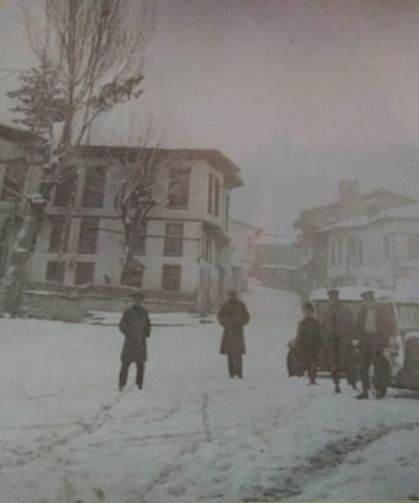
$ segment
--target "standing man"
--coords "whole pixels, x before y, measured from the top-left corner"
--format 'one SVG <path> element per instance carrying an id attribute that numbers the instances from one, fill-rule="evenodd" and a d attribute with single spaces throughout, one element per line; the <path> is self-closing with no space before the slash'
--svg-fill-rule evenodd
<path id="1" fill-rule="evenodd" d="M 331 289 L 327 292 L 329 300 L 329 305 L 322 321 L 322 325 L 324 336 L 324 348 L 329 363 L 333 381 L 335 386 L 335 393 L 341 393 L 340 384 L 340 373 L 345 371 L 349 383 L 354 386 L 355 385 L 353 371 L 353 345 L 352 341 L 354 328 L 351 312 L 340 303 L 339 295 L 339 291 L 335 289 Z"/>
<path id="2" fill-rule="evenodd" d="M 386 307 L 377 303 L 373 291 L 366 291 L 361 296 L 364 302 L 359 312 L 357 320 L 357 327 L 360 351 L 361 353 L 361 372 L 362 392 L 355 398 L 360 399 L 368 399 L 369 395 L 370 382 L 369 373 L 371 365 L 373 366 L 374 376 L 374 381 L 376 392 L 376 398 L 381 399 L 385 396 L 390 376 L 390 365 L 385 356 L 393 329 L 392 321 L 386 312 Z"/>
<path id="3" fill-rule="evenodd" d="M 218 315 L 218 321 L 223 328 L 224 326 L 224 331 L 221 344 L 220 353 L 227 355 L 228 366 L 228 370 L 230 377 L 237 377 L 242 378 L 243 372 L 242 356 L 246 353 L 243 327 L 248 323 L 250 319 L 248 311 L 244 303 L 238 299 L 236 290 L 230 290 L 228 294 L 228 300 L 222 305 Z"/>
<path id="4" fill-rule="evenodd" d="M 319 321 L 314 316 L 314 311 L 313 306 L 309 303 L 305 303 L 302 307 L 304 318 L 298 323 L 297 335 L 295 344 L 295 348 L 297 352 L 301 357 L 305 365 L 309 379 L 309 385 L 316 385 L 316 377 L 318 361 L 318 356 L 321 344 L 321 327 Z"/>
<path id="5" fill-rule="evenodd" d="M 131 363 L 135 362 L 137 367 L 136 384 L 142 390 L 144 376 L 145 364 L 147 357 L 147 351 L 146 338 L 150 336 L 151 325 L 150 324 L 148 313 L 142 305 L 145 296 L 140 291 L 131 295 L 134 304 L 124 312 L 118 327 L 125 337 L 125 341 L 123 347 L 121 357 L 121 368 L 119 376 L 119 388 L 121 392 L 126 385 L 129 368 Z"/>

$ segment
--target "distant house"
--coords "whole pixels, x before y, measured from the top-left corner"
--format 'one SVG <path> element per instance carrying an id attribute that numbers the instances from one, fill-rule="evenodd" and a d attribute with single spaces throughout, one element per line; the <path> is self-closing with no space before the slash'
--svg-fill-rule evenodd
<path id="1" fill-rule="evenodd" d="M 114 200 L 127 166 L 137 158 L 139 149 L 101 145 L 79 147 L 72 162 L 76 167 L 62 185 L 57 186 L 47 209 L 48 218 L 38 238 L 28 271 L 28 281 L 32 290 L 65 287 L 84 287 L 97 288 L 126 285 L 144 289 L 156 305 L 178 309 L 192 309 L 207 310 L 221 301 L 230 285 L 231 253 L 228 233 L 230 191 L 241 185 L 240 170 L 218 150 L 190 149 L 166 149 L 161 151 L 164 167 L 159 185 L 161 203 L 151 211 L 136 243 L 136 248 L 128 277 L 122 282 L 124 236 L 122 223 L 115 210 Z M 17 199 L 9 189 L 16 180 L 26 184 L 28 178 L 17 176 L 16 164 L 10 164 L 5 157 L 5 148 L 0 144 L 0 212 L 3 223 L 13 215 L 13 204 Z M 0 261 L 5 265 L 8 259 L 6 230 L 1 228 L 3 248 Z M 18 159 L 19 144 L 12 141 L 16 150 L 11 156 Z"/>
<path id="2" fill-rule="evenodd" d="M 257 240 L 262 230 L 256 227 L 232 218 L 229 225 L 229 234 L 231 241 L 232 252 L 231 263 L 231 284 L 232 288 L 242 291 L 248 290 L 248 279 L 254 267 Z"/>
<path id="3" fill-rule="evenodd" d="M 289 238 L 285 239 L 280 236 L 267 234 L 261 234 L 256 242 L 255 265 L 254 264 L 255 274 L 265 286 L 297 292 L 299 292 L 301 284 L 300 273 L 299 269 L 300 265 L 300 257 L 298 248 L 295 242 L 290 242 Z"/>
<path id="4" fill-rule="evenodd" d="M 308 290 L 326 285 L 328 268 L 327 263 L 327 253 L 328 247 L 327 234 L 318 232 L 321 229 L 349 219 L 364 216 L 378 208 L 382 210 L 401 207 L 415 203 L 415 199 L 384 189 L 376 190 L 361 195 L 358 180 L 348 180 L 339 182 L 339 197 L 337 201 L 309 209 L 302 210 L 294 225 L 299 232 L 298 242 L 302 257 L 303 274 L 305 275 Z"/>
<path id="5" fill-rule="evenodd" d="M 351 285 L 374 286 L 392 289 L 409 276 L 417 275 L 419 268 L 419 203 L 381 210 L 377 206 L 367 214 L 341 221 L 318 230 L 318 235 L 327 241 L 328 245 L 327 254 L 327 276 L 329 285 Z"/>

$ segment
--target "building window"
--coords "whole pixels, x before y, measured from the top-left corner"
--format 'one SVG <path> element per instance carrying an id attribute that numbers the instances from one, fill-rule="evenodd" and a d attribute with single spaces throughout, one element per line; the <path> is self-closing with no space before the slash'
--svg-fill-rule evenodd
<path id="1" fill-rule="evenodd" d="M 212 252 L 211 254 L 212 248 L 212 241 L 209 237 L 208 235 L 207 235 L 205 243 L 205 253 L 204 257 L 207 262 L 211 262 L 212 260 Z"/>
<path id="2" fill-rule="evenodd" d="M 212 173 L 209 173 L 208 180 L 208 200 L 207 205 L 208 213 L 211 214 L 212 214 L 213 208 L 213 181 L 214 177 L 213 177 Z"/>
<path id="3" fill-rule="evenodd" d="M 390 235 L 385 235 L 384 238 L 384 245 L 385 257 L 386 259 L 390 259 L 392 255 L 391 252 L 391 244 Z"/>
<path id="4" fill-rule="evenodd" d="M 184 223 L 167 223 L 166 225 L 164 245 L 164 256 L 182 256 L 183 252 L 183 245 L 184 227 Z"/>
<path id="5" fill-rule="evenodd" d="M 22 164 L 18 164 L 11 166 L 7 166 L 5 171 L 1 193 L 1 199 L 10 200 L 18 199 L 22 193 L 24 189 L 27 173 L 27 166 Z"/>
<path id="6" fill-rule="evenodd" d="M 78 178 L 76 168 L 73 166 L 68 166 L 63 172 L 60 177 L 60 183 L 56 186 L 54 200 L 54 205 L 60 207 L 70 207 L 74 204 L 75 196 L 76 198 L 77 182 Z"/>
<path id="7" fill-rule="evenodd" d="M 214 210 L 215 216 L 219 217 L 220 207 L 220 183 L 218 178 L 215 178 L 215 189 L 214 187 L 215 195 Z"/>
<path id="8" fill-rule="evenodd" d="M 83 218 L 81 221 L 79 239 L 78 249 L 78 253 L 83 254 L 95 254 L 97 251 L 97 245 L 99 226 L 99 218 L 88 217 L 90 218 Z"/>
<path id="9" fill-rule="evenodd" d="M 65 268 L 65 263 L 61 261 L 48 261 L 47 265 L 46 276 L 46 281 L 51 282 L 62 283 L 64 282 Z"/>
<path id="10" fill-rule="evenodd" d="M 230 228 L 229 227 L 229 222 L 230 214 L 229 216 L 230 208 L 230 197 L 228 193 L 226 196 L 225 205 L 226 203 L 225 211 L 226 225 L 226 229 Z"/>
<path id="11" fill-rule="evenodd" d="M 75 285 L 83 285 L 92 284 L 94 280 L 95 263 L 91 262 L 77 262 L 75 270 L 75 282 L 74 280 Z"/>
<path id="12" fill-rule="evenodd" d="M 49 252 L 53 252 L 55 253 L 68 251 L 68 242 L 70 226 L 70 222 L 63 216 L 57 216 L 59 215 L 50 217 L 51 225 L 50 237 L 49 246 Z"/>
<path id="13" fill-rule="evenodd" d="M 162 286 L 163 290 L 174 291 L 179 291 L 181 284 L 181 266 L 177 265 L 163 265 L 162 274 Z"/>
<path id="14" fill-rule="evenodd" d="M 342 264 L 343 263 L 344 249 L 344 238 L 340 238 L 338 241 L 338 257 L 337 262 L 338 264 Z"/>
<path id="15" fill-rule="evenodd" d="M 408 240 L 407 244 L 408 248 L 408 259 L 411 260 L 419 260 L 419 235 L 417 235 L 411 234 L 413 235 L 408 235 Z"/>
<path id="16" fill-rule="evenodd" d="M 334 239 L 331 243 L 330 248 L 330 265 L 335 265 L 336 261 L 335 259 L 336 257 L 336 245 Z"/>
<path id="17" fill-rule="evenodd" d="M 202 243 L 201 258 L 207 262 L 211 262 L 211 245 L 212 243 L 210 238 L 207 232 L 203 231 L 202 239 Z"/>
<path id="18" fill-rule="evenodd" d="M 364 261 L 363 244 L 364 243 L 360 242 L 358 244 L 358 255 L 359 265 L 363 265 Z"/>
<path id="19" fill-rule="evenodd" d="M 169 171 L 168 198 L 168 204 L 169 208 L 178 209 L 188 209 L 189 199 L 190 176 L 191 172 L 190 168 L 178 168 L 172 167 Z"/>
<path id="20" fill-rule="evenodd" d="M 347 262 L 348 264 L 352 263 L 352 259 L 356 264 L 357 256 L 357 242 L 355 238 L 351 236 L 348 236 L 347 245 Z"/>
<path id="21" fill-rule="evenodd" d="M 106 169 L 102 166 L 93 166 L 87 168 L 86 171 L 84 186 L 82 200 L 82 206 L 85 207 L 95 208 L 103 206 L 106 181 Z"/>
<path id="22" fill-rule="evenodd" d="M 131 244 L 133 252 L 137 255 L 145 255 L 145 247 L 147 232 L 147 222 L 145 222 L 140 225 L 139 226 Z"/>
<path id="23" fill-rule="evenodd" d="M 251 257 L 253 250 L 253 238 L 252 236 L 248 236 L 247 239 L 247 253 L 249 257 Z"/>

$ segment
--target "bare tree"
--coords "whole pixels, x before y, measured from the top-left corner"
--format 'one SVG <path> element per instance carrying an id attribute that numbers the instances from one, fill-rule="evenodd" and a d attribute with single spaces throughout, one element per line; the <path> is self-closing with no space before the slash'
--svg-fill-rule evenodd
<path id="1" fill-rule="evenodd" d="M 127 151 L 128 155 L 120 160 L 123 167 L 123 175 L 118 181 L 118 190 L 114 202 L 114 207 L 122 222 L 124 235 L 124 247 L 121 283 L 126 284 L 130 282 L 130 275 L 137 250 L 142 248 L 146 235 L 146 223 L 151 211 L 156 207 L 171 205 L 174 201 L 179 200 L 189 194 L 189 185 L 190 169 L 187 165 L 189 152 L 185 150 L 170 150 L 162 148 L 161 142 L 152 147 L 136 147 Z M 151 145 L 146 135 L 139 144 Z"/>
<path id="2" fill-rule="evenodd" d="M 21 74 L 21 87 L 10 94 L 19 103 L 15 110 L 23 116 L 16 120 L 31 131 L 37 139 L 38 147 L 44 158 L 44 164 L 41 170 L 37 190 L 23 196 L 26 201 L 26 214 L 15 244 L 7 274 L 3 286 L 3 309 L 12 315 L 16 313 L 25 278 L 26 266 L 44 218 L 46 204 L 53 188 L 62 183 L 71 175 L 69 167 L 79 145 L 88 142 L 92 127 L 102 115 L 111 111 L 117 105 L 137 98 L 142 94 L 144 50 L 154 24 L 155 8 L 153 0 L 139 0 L 135 2 L 128 0 L 39 0 L 35 2 L 23 2 L 25 23 L 33 51 L 39 62 L 38 66 Z M 59 132 L 56 126 L 58 122 L 61 126 Z M 33 164 L 33 157 L 27 160 Z"/>

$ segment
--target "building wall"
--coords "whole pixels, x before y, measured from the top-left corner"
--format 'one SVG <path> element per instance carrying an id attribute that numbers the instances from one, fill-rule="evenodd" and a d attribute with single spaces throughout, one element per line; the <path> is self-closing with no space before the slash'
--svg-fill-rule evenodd
<path id="1" fill-rule="evenodd" d="M 388 219 L 372 223 L 365 227 L 342 230 L 336 230 L 329 233 L 328 266 L 327 272 L 329 283 L 368 285 L 373 286 L 377 284 L 387 288 L 394 288 L 398 279 L 405 274 L 409 274 L 411 268 L 419 267 L 419 251 L 417 256 L 409 255 L 408 236 L 417 236 L 419 241 L 419 219 Z M 362 257 L 357 253 L 350 253 L 354 248 L 352 242 L 362 246 Z M 339 260 L 340 253 L 336 251 L 340 241 L 342 245 L 342 253 Z"/>
<path id="2" fill-rule="evenodd" d="M 260 230 L 249 225 L 236 220 L 231 220 L 230 225 L 229 233 L 231 240 L 231 265 L 232 267 L 229 280 L 231 287 L 240 290 L 246 290 L 248 287 L 248 280 L 254 266 L 255 260 L 256 240 Z"/>
<path id="3" fill-rule="evenodd" d="M 202 310 L 218 305 L 227 287 L 230 254 L 226 252 L 227 244 L 220 244 L 220 235 L 225 235 L 229 228 L 228 203 L 230 189 L 224 182 L 224 176 L 204 159 L 182 161 L 182 166 L 191 168 L 189 199 L 188 207 L 184 209 L 172 209 L 167 206 L 168 169 L 163 169 L 158 189 L 161 203 L 150 212 L 147 224 L 147 235 L 145 241 L 145 254 L 134 257 L 143 267 L 143 288 L 149 292 L 162 293 L 162 273 L 164 265 L 181 265 L 181 283 L 179 292 L 167 292 L 169 299 L 193 299 Z M 28 283 L 41 284 L 46 282 L 48 261 L 61 261 L 65 262 L 64 285 L 75 285 L 75 271 L 78 262 L 93 262 L 95 267 L 93 285 L 119 284 L 124 263 L 124 241 L 123 226 L 114 208 L 114 202 L 120 183 L 124 176 L 124 169 L 118 163 L 110 163 L 108 159 L 85 159 L 74 162 L 78 176 L 75 193 L 75 204 L 70 208 L 55 206 L 53 196 L 46 212 L 48 216 L 37 239 L 37 244 L 28 267 Z M 106 166 L 106 181 L 103 206 L 97 208 L 86 208 L 81 205 L 88 166 Z M 82 220 L 87 217 L 96 217 L 100 219 L 95 254 L 82 254 L 78 252 L 79 237 Z M 166 223 L 184 223 L 183 256 L 164 256 Z M 67 250 L 58 253 L 49 251 L 52 227 L 52 218 L 59 216 L 66 218 L 70 211 Z M 0 225 L 14 210 L 16 202 L 0 201 Z M 7 150 L 8 158 L 14 158 L 21 153 L 14 144 L 6 144 L 6 148 L 0 143 L 0 161 Z M 219 198 L 218 215 L 215 211 L 215 179 L 219 185 Z M 0 162 L 0 187 L 2 187 L 6 164 Z M 208 203 L 210 174 L 212 182 L 212 209 Z M 206 248 L 210 253 L 205 252 L 204 244 L 207 240 L 210 244 Z M 208 225 L 217 233 L 213 233 L 207 230 Z M 202 294 L 203 286 L 207 292 Z"/>
<path id="4" fill-rule="evenodd" d="M 321 228 L 340 221 L 368 213 L 371 204 L 382 210 L 389 208 L 411 204 L 413 200 L 402 195 L 384 190 L 378 190 L 364 195 L 360 194 L 359 183 L 355 180 L 344 180 L 339 183 L 338 190 L 338 200 L 331 204 L 301 211 L 299 217 L 293 226 L 300 230 L 299 243 L 300 251 L 302 255 L 302 263 L 306 266 L 305 281 L 308 291 L 318 287 L 325 286 L 330 279 L 328 269 L 325 258 L 331 245 L 328 241 L 328 234 L 322 235 L 320 240 L 318 232 Z M 339 274 L 344 272 L 339 270 Z"/>

